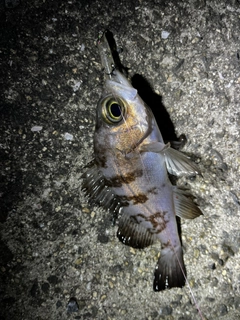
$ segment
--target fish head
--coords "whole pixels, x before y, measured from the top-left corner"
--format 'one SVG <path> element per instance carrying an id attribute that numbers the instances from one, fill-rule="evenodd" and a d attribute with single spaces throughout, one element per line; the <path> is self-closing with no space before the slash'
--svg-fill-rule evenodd
<path id="1" fill-rule="evenodd" d="M 132 87 L 132 86 L 125 76 L 115 69 L 114 74 L 111 78 L 106 80 L 103 94 L 98 103 L 97 110 L 97 117 L 95 135 L 95 147 L 99 146 L 117 150 L 124 154 L 127 154 L 136 149 L 144 139 L 148 136 L 152 129 L 152 115 L 150 110 L 140 97 L 136 89 Z"/>

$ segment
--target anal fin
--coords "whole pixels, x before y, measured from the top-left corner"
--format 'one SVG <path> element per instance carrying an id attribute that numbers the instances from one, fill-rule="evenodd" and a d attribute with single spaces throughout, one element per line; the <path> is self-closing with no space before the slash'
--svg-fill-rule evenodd
<path id="1" fill-rule="evenodd" d="M 174 186 L 173 190 L 173 194 L 174 204 L 176 215 L 180 217 L 181 218 L 189 219 L 193 219 L 203 214 L 199 207 L 193 202 L 192 198 L 186 191 L 182 191 L 182 190 Z"/>

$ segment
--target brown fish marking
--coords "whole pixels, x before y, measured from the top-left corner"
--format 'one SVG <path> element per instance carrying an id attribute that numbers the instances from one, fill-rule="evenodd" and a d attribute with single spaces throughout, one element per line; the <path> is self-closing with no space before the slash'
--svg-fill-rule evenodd
<path id="1" fill-rule="evenodd" d="M 129 196 L 128 195 L 127 200 L 133 201 L 134 206 L 136 204 L 142 203 L 141 204 L 146 202 L 148 199 L 148 198 L 145 194 L 141 193 L 138 194 L 133 196 Z"/>
<path id="2" fill-rule="evenodd" d="M 107 158 L 104 152 L 96 156 L 95 154 L 95 157 L 96 161 L 99 166 L 103 168 L 107 168 Z"/>
<path id="3" fill-rule="evenodd" d="M 140 170 L 136 170 L 132 172 L 128 172 L 130 173 L 120 175 L 120 174 L 115 176 L 110 179 L 107 180 L 108 185 L 111 187 L 116 187 L 116 188 L 120 187 L 124 184 L 129 184 L 134 181 L 137 177 L 141 177 L 143 175 L 143 171 L 141 168 Z"/>
<path id="4" fill-rule="evenodd" d="M 153 188 L 149 188 L 146 193 L 149 194 L 147 193 L 157 195 L 158 194 L 158 190 L 157 187 L 151 187 Z"/>
<path id="5" fill-rule="evenodd" d="M 167 220 L 165 220 L 165 216 L 167 212 L 156 212 L 148 217 L 140 213 L 136 216 L 141 218 L 143 218 L 142 219 L 151 223 L 152 225 L 152 229 L 148 230 L 150 233 L 154 233 L 157 234 L 162 232 L 166 227 Z M 140 222 L 138 221 L 137 221 L 138 223 Z"/>

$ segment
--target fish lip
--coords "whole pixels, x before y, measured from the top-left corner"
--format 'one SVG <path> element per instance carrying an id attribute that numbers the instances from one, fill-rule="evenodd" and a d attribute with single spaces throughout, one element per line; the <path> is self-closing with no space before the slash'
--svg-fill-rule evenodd
<path id="1" fill-rule="evenodd" d="M 136 89 L 131 85 L 127 79 L 123 77 L 119 71 L 118 73 L 117 73 L 119 77 L 122 77 L 122 81 L 121 82 L 120 78 L 118 82 L 117 79 L 109 79 L 105 81 L 105 86 L 104 84 L 106 94 L 114 94 L 118 95 L 122 97 L 126 100 L 134 101 L 138 94 L 137 89 Z"/>

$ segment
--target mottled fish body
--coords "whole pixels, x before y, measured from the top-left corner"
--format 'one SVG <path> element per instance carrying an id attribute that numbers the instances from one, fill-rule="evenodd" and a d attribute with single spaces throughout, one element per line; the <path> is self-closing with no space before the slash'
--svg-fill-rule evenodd
<path id="1" fill-rule="evenodd" d="M 106 80 L 102 96 L 97 107 L 96 127 L 94 137 L 94 152 L 95 158 L 90 167 L 83 175 L 83 188 L 89 196 L 91 201 L 101 205 L 116 214 L 120 212 L 120 216 L 117 236 L 125 244 L 137 248 L 145 248 L 159 239 L 161 246 L 161 254 L 155 269 L 153 287 L 156 292 L 167 288 L 184 286 L 186 274 L 176 220 L 176 215 L 187 218 L 192 219 L 202 214 L 200 210 L 193 202 L 187 193 L 174 187 L 169 180 L 168 173 L 178 176 L 187 175 L 195 175 L 199 173 L 197 166 L 181 153 L 171 148 L 169 144 L 165 144 L 155 119 L 150 109 L 143 101 L 124 75 L 114 68 L 114 64 L 105 35 L 99 40 L 99 48 L 104 68 Z"/>

